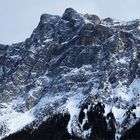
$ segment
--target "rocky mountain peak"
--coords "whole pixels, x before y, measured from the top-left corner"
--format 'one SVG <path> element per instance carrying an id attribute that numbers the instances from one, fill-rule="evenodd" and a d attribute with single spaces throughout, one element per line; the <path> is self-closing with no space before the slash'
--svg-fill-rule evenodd
<path id="1" fill-rule="evenodd" d="M 101 20 L 100 19 L 97 15 L 93 15 L 85 14 L 84 17 L 88 19 L 88 20 L 96 25 L 97 25 L 101 24 Z"/>
<path id="2" fill-rule="evenodd" d="M 118 139 L 131 139 L 139 138 L 139 132 L 135 135 L 133 131 L 139 129 L 140 111 L 140 100 L 139 96 L 140 90 L 140 37 L 139 20 L 124 22 L 119 21 L 109 18 L 102 21 L 97 15 L 81 14 L 71 8 L 67 8 L 62 16 L 43 14 L 38 25 L 30 37 L 23 42 L 11 45 L 0 45 L 0 137 L 7 139 L 17 139 L 21 137 L 24 139 L 46 139 L 51 140 L 75 139 L 88 140 L 99 139 L 109 140 Z M 131 135 L 127 134 L 131 131 Z"/>
<path id="3" fill-rule="evenodd" d="M 79 13 L 75 10 L 72 8 L 67 8 L 62 16 L 63 21 L 64 20 L 68 20 L 68 21 L 73 19 L 74 20 L 79 19 L 81 17 Z"/>

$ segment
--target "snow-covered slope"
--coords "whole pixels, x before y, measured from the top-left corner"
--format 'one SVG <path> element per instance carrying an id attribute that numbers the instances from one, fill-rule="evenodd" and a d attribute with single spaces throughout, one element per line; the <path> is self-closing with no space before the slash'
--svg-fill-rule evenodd
<path id="1" fill-rule="evenodd" d="M 95 15 L 84 15 L 80 14 L 71 8 L 67 8 L 62 17 L 53 15 L 44 14 L 41 16 L 39 24 L 30 37 L 23 42 L 11 45 L 0 45 L 0 138 L 4 138 L 8 136 L 16 138 L 16 134 L 29 129 L 31 130 L 30 139 L 35 138 L 31 135 L 35 132 L 40 132 L 40 128 L 44 124 L 49 126 L 52 121 L 52 126 L 47 128 L 46 132 L 53 132 L 54 127 L 56 127 L 55 122 L 60 121 L 59 125 L 65 123 L 59 133 L 60 138 L 57 136 L 58 139 L 102 139 L 119 139 L 132 129 L 135 124 L 139 123 L 140 117 L 140 20 L 125 22 L 117 21 L 110 18 L 101 20 Z M 45 139 L 56 139 L 55 134 L 48 134 L 49 136 Z"/>

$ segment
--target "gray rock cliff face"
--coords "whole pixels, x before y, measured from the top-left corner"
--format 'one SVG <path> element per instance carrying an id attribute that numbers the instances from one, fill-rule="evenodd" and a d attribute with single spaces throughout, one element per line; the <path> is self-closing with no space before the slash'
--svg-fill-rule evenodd
<path id="1" fill-rule="evenodd" d="M 114 130 L 113 135 L 110 139 L 116 139 L 121 137 L 127 130 L 135 125 L 139 121 L 140 115 L 140 32 L 140 21 L 138 20 L 127 22 L 116 21 L 110 18 L 102 20 L 97 15 L 83 15 L 71 8 L 67 8 L 62 17 L 53 15 L 45 14 L 41 16 L 39 24 L 33 32 L 31 36 L 23 42 L 11 45 L 0 45 L 0 132 L 1 138 L 21 130 L 27 126 L 31 126 L 33 130 L 38 127 L 51 116 L 58 114 L 69 114 L 70 118 L 67 125 L 67 130 L 70 134 L 83 139 L 92 139 L 97 138 L 101 135 L 95 136 L 94 133 L 93 128 L 98 130 L 97 127 L 101 122 L 95 119 L 95 117 L 100 116 L 101 120 L 106 123 L 106 127 L 108 135 L 110 128 Z M 83 119 L 79 120 L 80 114 L 82 112 L 81 118 Z M 97 123 L 95 126 L 92 124 Z"/>

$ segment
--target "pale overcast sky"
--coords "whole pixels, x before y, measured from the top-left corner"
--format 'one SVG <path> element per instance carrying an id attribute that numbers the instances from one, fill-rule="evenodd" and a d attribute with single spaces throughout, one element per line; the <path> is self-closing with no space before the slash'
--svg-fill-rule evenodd
<path id="1" fill-rule="evenodd" d="M 44 13 L 62 15 L 62 14 L 66 8 L 71 7 L 75 8 L 78 12 L 85 13 L 96 14 L 102 18 L 110 17 L 115 18 L 121 20 L 130 20 L 138 18 L 140 18 L 140 0 L 0 0 L 0 43 L 9 44 L 18 42 L 23 41 L 30 36 L 30 35 L 39 22 L 40 15 Z"/>

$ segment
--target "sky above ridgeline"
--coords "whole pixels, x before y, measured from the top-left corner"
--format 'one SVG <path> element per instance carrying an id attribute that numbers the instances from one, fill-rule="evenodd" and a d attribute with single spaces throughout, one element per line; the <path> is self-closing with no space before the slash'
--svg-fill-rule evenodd
<path id="1" fill-rule="evenodd" d="M 140 0 L 0 0 L 0 44 L 10 44 L 19 42 L 23 41 L 30 36 L 34 28 L 38 25 L 40 17 L 41 14 L 45 13 L 61 15 L 63 14 L 65 9 L 69 7 L 71 7 L 78 11 L 80 13 L 84 13 L 95 14 L 102 18 L 110 17 L 121 20 L 125 20 L 126 21 L 135 19 L 139 18 L 140 20 L 140 10 L 139 6 L 140 4 Z"/>

